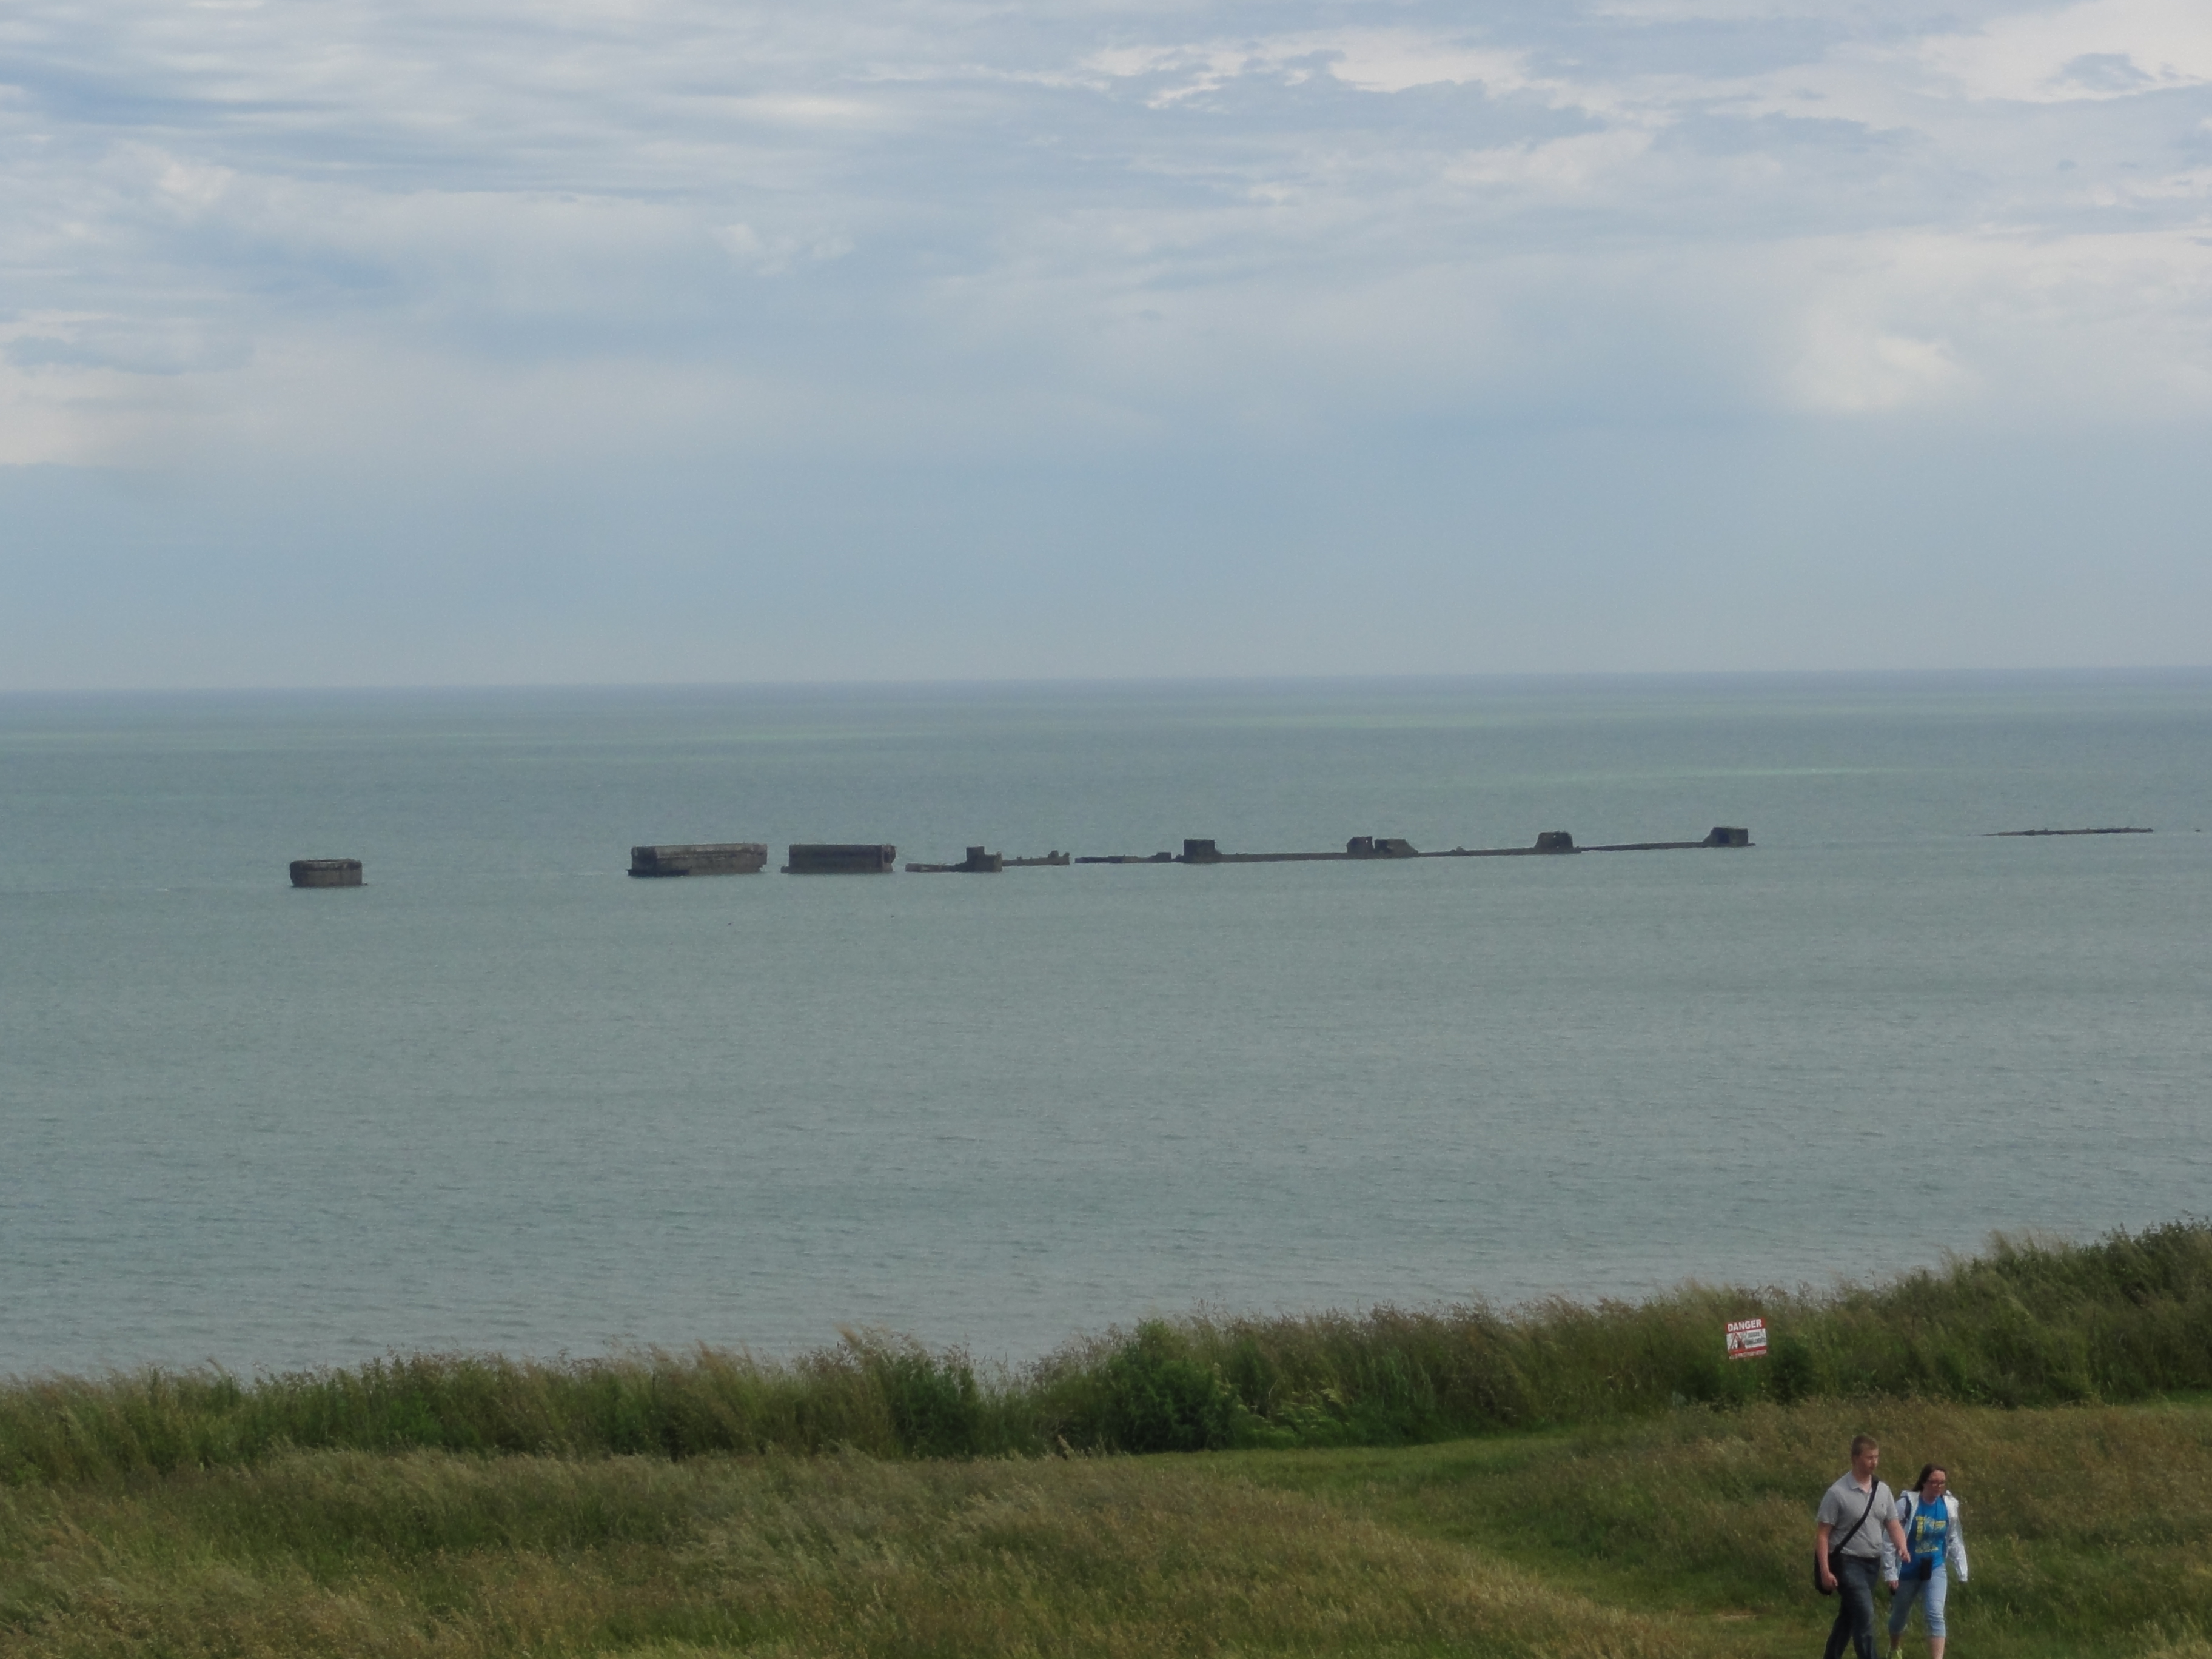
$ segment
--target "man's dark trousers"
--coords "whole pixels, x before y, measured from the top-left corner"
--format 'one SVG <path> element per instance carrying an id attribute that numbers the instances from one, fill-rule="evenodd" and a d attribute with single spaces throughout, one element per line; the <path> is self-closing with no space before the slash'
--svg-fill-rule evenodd
<path id="1" fill-rule="evenodd" d="M 1881 1566 L 1877 1559 L 1851 1556 L 1839 1557 L 1838 1580 L 1838 1611 L 1827 1640 L 1824 1659 L 1841 1659 L 1848 1645 L 1857 1659 L 1876 1659 L 1875 1589 Z"/>

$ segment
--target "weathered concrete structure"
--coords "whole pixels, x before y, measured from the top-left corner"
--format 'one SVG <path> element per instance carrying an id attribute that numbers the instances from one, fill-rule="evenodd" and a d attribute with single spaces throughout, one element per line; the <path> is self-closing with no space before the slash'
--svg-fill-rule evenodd
<path id="1" fill-rule="evenodd" d="M 759 872 L 765 866 L 769 850 L 766 843 L 744 842 L 637 846 L 631 848 L 631 864 L 628 873 L 633 877 L 649 878 Z"/>
<path id="2" fill-rule="evenodd" d="M 2003 832 L 1990 832 L 1985 838 L 2004 838 L 2149 834 L 2155 832 L 2152 828 L 2133 827 L 2098 828 L 2060 830 L 2042 829 Z"/>
<path id="3" fill-rule="evenodd" d="M 957 864 L 908 863 L 905 868 L 908 873 L 997 873 L 1002 871 L 1006 862 L 1002 854 L 991 853 L 978 845 L 966 848 L 964 860 Z"/>
<path id="4" fill-rule="evenodd" d="M 1637 850 L 1669 850 L 1717 848 L 1742 848 L 1752 847 L 1748 829 L 1740 827 L 1715 826 L 1703 841 L 1612 844 L 1590 848 L 1583 850 L 1600 852 Z"/>
<path id="5" fill-rule="evenodd" d="M 1599 852 L 1709 848 L 1749 848 L 1752 844 L 1747 828 L 1716 826 L 1703 841 L 1617 844 L 1590 848 L 1579 848 L 1568 830 L 1540 831 L 1531 846 L 1422 852 L 1404 839 L 1379 836 L 1350 837 L 1342 853 L 1223 853 L 1213 839 L 1186 838 L 1181 855 L 1161 854 L 1147 857 L 1085 857 L 1076 863 L 1172 863 L 1199 865 L 1411 859 L 1573 855 L 1588 850 Z M 2111 832 L 2045 832 L 2041 833 L 2124 833 Z"/>
<path id="6" fill-rule="evenodd" d="M 789 874 L 890 873 L 896 870 L 896 847 L 890 844 L 791 844 L 788 848 L 789 860 L 781 872 Z"/>
<path id="7" fill-rule="evenodd" d="M 1357 836 L 1349 839 L 1343 852 L 1279 853 L 1221 853 L 1213 839 L 1186 839 L 1182 854 L 1172 861 L 1188 864 L 1252 863 L 1364 860 L 1379 859 L 1408 859 L 1424 856 L 1406 840 L 1393 837 Z"/>
<path id="8" fill-rule="evenodd" d="M 318 859 L 291 861 L 289 865 L 290 883 L 295 888 L 320 888 L 359 887 L 364 884 L 362 861 L 350 859 Z"/>
<path id="9" fill-rule="evenodd" d="M 1534 843 L 1528 847 L 1483 849 L 1453 848 L 1449 851 L 1420 855 L 1429 857 L 1498 857 L 1576 854 L 1583 850 L 1576 846 L 1571 833 L 1562 830 L 1539 832 Z"/>
<path id="10" fill-rule="evenodd" d="M 1065 867 L 1071 863 L 1071 854 L 1054 848 L 1042 857 L 1034 858 L 1007 858 L 1004 860 L 1005 867 Z"/>

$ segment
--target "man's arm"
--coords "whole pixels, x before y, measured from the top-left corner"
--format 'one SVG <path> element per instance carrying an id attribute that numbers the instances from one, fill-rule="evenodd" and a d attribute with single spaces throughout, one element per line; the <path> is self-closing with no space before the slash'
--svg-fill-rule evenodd
<path id="1" fill-rule="evenodd" d="M 1902 1565 L 1911 1559 L 1911 1547 L 1901 1525 L 1893 1515 L 1887 1523 L 1891 1544 L 1894 1549 L 1894 1556 L 1885 1561 L 1885 1567 L 1895 1564 L 1896 1571 L 1888 1575 L 1888 1583 L 1893 1590 L 1897 1589 Z"/>
<path id="2" fill-rule="evenodd" d="M 1833 1589 L 1836 1582 L 1829 1567 L 1829 1544 L 1832 1528 L 1830 1522 L 1821 1522 L 1816 1525 L 1816 1559 L 1820 1583 L 1825 1589 Z"/>

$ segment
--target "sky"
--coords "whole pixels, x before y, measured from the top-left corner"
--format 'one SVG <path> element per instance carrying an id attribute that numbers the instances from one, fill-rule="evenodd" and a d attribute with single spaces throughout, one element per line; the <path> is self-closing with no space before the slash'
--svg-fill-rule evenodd
<path id="1" fill-rule="evenodd" d="M 2212 653 L 2212 17 L 2203 0 L 1924 5 L 1701 0 L 1487 4 L 929 0 L 13 0 L 0 16 L 0 690 L 2202 665 Z"/>

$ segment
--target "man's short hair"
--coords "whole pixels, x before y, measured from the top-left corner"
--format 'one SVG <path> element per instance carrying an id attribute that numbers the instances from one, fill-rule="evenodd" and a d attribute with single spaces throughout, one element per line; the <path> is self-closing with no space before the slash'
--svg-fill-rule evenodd
<path id="1" fill-rule="evenodd" d="M 1862 1433 L 1854 1437 L 1850 1445 L 1850 1455 L 1854 1460 L 1867 1449 L 1878 1449 L 1878 1441 L 1872 1436 Z"/>

